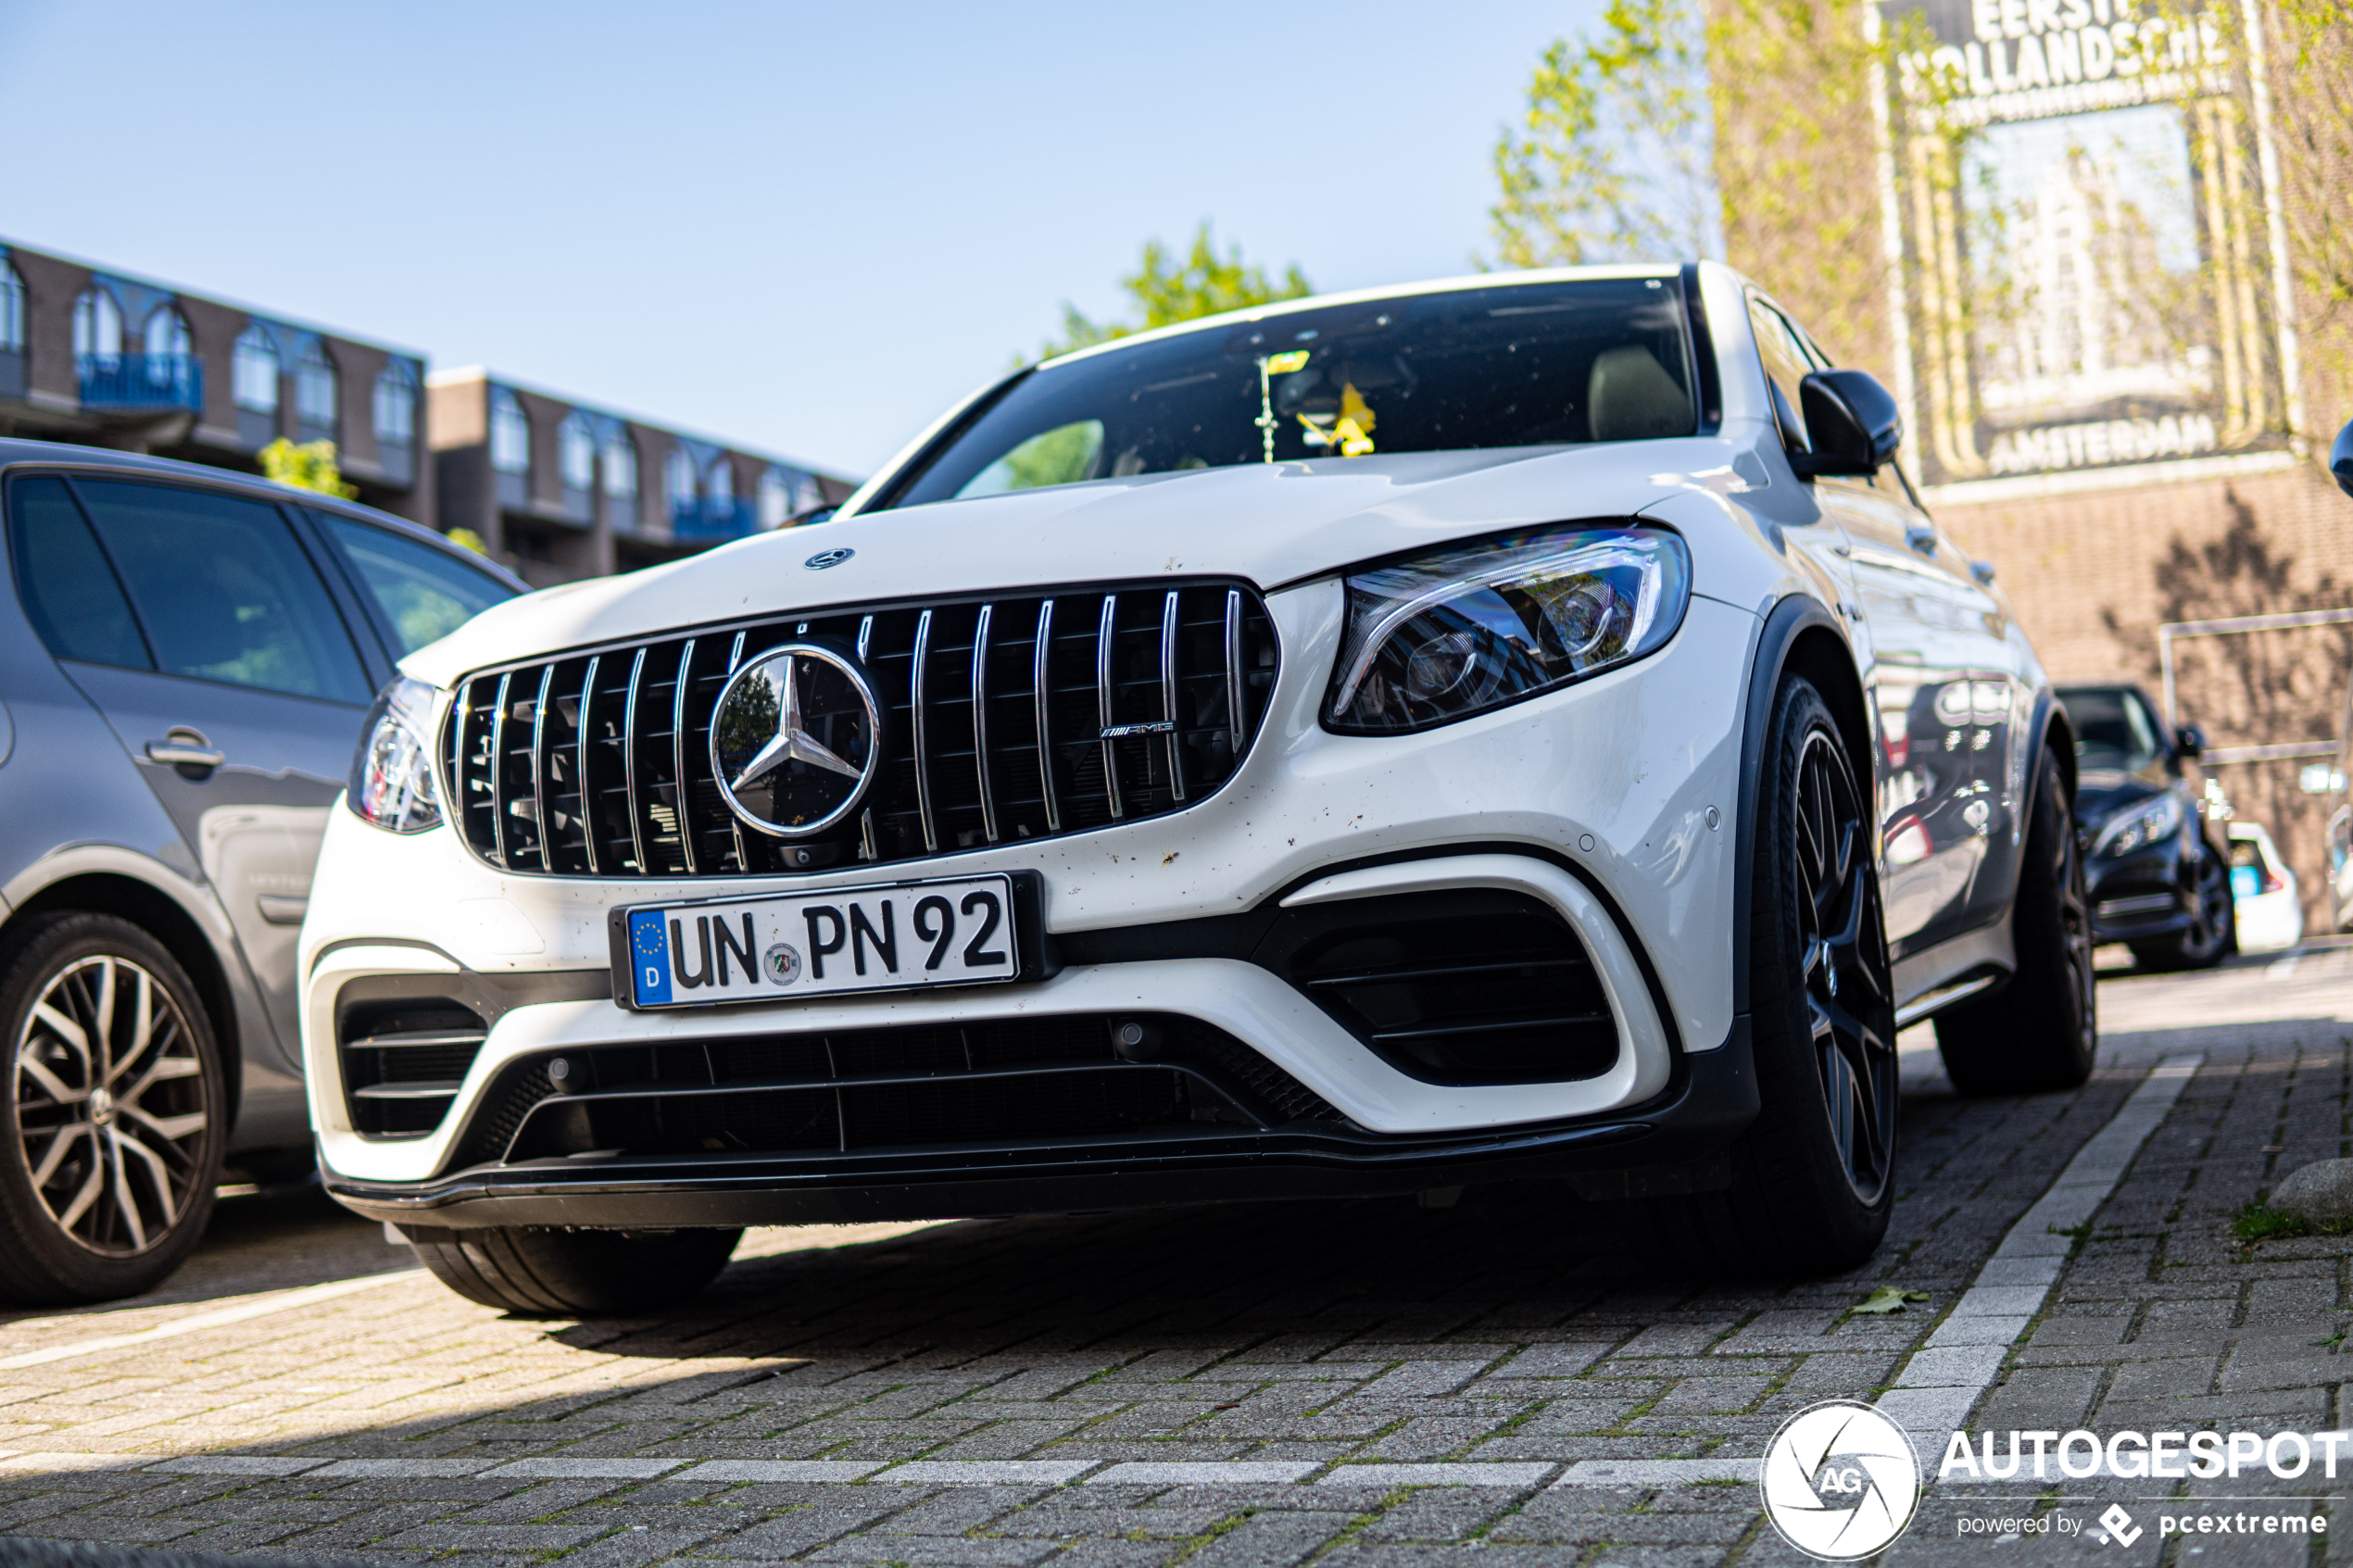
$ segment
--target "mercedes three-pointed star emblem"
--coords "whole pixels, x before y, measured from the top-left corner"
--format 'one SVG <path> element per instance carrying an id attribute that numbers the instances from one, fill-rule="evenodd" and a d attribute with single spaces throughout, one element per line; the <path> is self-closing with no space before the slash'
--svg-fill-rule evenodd
<path id="1" fill-rule="evenodd" d="M 760 831 L 786 837 L 812 835 L 840 822 L 859 804 L 879 763 L 881 710 L 862 669 L 848 652 L 817 643 L 796 643 L 767 651 L 741 666 L 727 681 L 711 713 L 711 753 L 712 773 L 724 801 L 742 821 Z"/>

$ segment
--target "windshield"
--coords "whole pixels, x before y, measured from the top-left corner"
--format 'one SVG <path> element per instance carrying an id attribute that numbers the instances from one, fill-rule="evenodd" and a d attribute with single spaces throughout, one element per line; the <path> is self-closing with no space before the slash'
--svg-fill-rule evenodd
<path id="1" fill-rule="evenodd" d="M 1690 436 L 1697 431 L 1682 298 L 1676 280 L 1633 278 L 1495 286 L 1284 312 L 1044 366 L 1018 382 L 881 504 L 896 507 L 1167 471 L 1327 458 Z"/>
<path id="2" fill-rule="evenodd" d="M 2154 719 L 2136 695 L 2120 688 L 2082 688 L 2063 690 L 2058 696 L 2077 735 L 2077 754 L 2083 768 L 2135 773 L 2159 759 L 2162 753 Z"/>

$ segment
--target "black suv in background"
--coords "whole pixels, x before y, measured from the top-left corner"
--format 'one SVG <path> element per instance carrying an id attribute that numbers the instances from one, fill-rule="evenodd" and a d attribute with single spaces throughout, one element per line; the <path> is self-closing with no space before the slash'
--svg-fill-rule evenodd
<path id="1" fill-rule="evenodd" d="M 296 947 L 321 839 L 372 702 L 399 659 L 524 585 L 429 530 L 363 508 L 211 469 L 69 445 L 0 439 L 7 590 L 0 593 L 0 1297 L 29 1302 L 87 1301 L 137 1294 L 163 1279 L 202 1235 L 225 1156 L 308 1165 L 311 1142 L 296 1022 Z"/>
<path id="2" fill-rule="evenodd" d="M 2153 702 L 2136 684 L 2103 684 L 2057 687 L 2077 738 L 2079 775 L 2075 816 L 2088 844 L 2086 865 L 2095 942 L 2129 944 L 2140 967 L 2181 969 L 2212 966 L 2236 948 L 2229 860 L 2208 839 L 2183 763 L 2198 759 L 2205 743 L 2196 725 L 2169 732 Z"/>

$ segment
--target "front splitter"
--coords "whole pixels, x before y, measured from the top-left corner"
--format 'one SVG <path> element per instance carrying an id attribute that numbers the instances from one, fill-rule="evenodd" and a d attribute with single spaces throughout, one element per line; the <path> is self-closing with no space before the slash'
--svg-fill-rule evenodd
<path id="1" fill-rule="evenodd" d="M 470 1170 L 424 1183 L 369 1183 L 326 1173 L 326 1189 L 342 1204 L 372 1220 L 450 1229 L 493 1226 L 648 1228 L 865 1222 L 1153 1207 L 1198 1202 L 1385 1196 L 1453 1185 L 1670 1165 L 1719 1154 L 1754 1119 L 1759 1103 L 1745 1028 L 1737 1025 L 1724 1047 L 1689 1058 L 1680 1082 L 1658 1101 L 1620 1116 L 1564 1124 L 1403 1139 L 1316 1127 L 1170 1135 L 1150 1140 L 789 1156 L 736 1155 L 547 1161 Z"/>

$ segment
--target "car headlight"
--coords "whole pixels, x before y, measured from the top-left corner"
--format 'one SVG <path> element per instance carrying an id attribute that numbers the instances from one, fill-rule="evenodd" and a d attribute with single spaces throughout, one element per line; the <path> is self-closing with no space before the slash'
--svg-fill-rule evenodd
<path id="1" fill-rule="evenodd" d="M 1491 539 L 1352 574 L 1347 580 L 1348 622 L 1327 709 L 1326 727 L 1345 734 L 1387 734 L 1427 729 L 1541 693 L 1653 653 L 1674 634 L 1688 604 L 1691 578 L 1687 546 L 1664 528 L 1624 525 L 1556 528 Z"/>
<path id="2" fill-rule="evenodd" d="M 2177 833 L 2183 822 L 2182 804 L 2178 797 L 2168 792 L 2118 816 L 2103 829 L 2094 846 L 2094 855 L 2120 856 L 2160 842 Z"/>
<path id="3" fill-rule="evenodd" d="M 369 714 L 352 766 L 346 797 L 353 811 L 372 825 L 397 834 L 415 834 L 435 826 L 443 820 L 434 775 L 430 724 L 436 692 L 427 684 L 397 676 L 380 694 Z"/>

